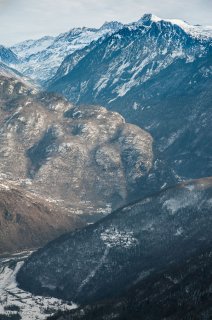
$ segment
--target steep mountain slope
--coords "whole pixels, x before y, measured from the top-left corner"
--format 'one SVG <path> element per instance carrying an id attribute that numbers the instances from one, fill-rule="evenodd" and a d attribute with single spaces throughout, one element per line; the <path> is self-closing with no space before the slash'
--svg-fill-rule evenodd
<path id="1" fill-rule="evenodd" d="M 56 315 L 47 319 L 56 320 L 107 320 L 111 319 L 128 320 L 164 319 L 171 320 L 201 319 L 210 320 L 212 315 L 211 299 L 212 265 L 211 243 L 208 249 L 207 248 L 191 256 L 189 259 L 182 261 L 177 265 L 173 267 L 168 265 L 160 272 L 155 275 L 150 276 L 143 274 L 143 280 L 139 281 L 119 299 L 110 300 L 92 305 L 83 306 L 77 310 L 66 312 L 60 312 Z"/>
<path id="2" fill-rule="evenodd" d="M 146 15 L 137 23 L 126 27 L 102 42 L 66 58 L 49 86 L 49 90 L 63 93 L 69 99 L 78 104 L 102 104 L 111 110 L 118 111 L 129 121 L 144 128 L 152 134 L 155 142 L 156 168 L 159 162 L 166 163 L 165 167 L 170 168 L 169 177 L 173 176 L 178 180 L 202 177 L 212 175 L 210 148 L 208 144 L 212 137 L 210 127 L 212 116 L 211 108 L 212 94 L 212 64 L 211 33 L 209 27 L 207 32 L 201 27 L 193 27 L 183 22 L 175 21 L 161 20 L 150 15 Z M 164 178 L 164 183 L 168 183 L 168 176 Z M 80 59 L 75 63 L 78 54 Z M 154 170 L 153 175 L 158 174 Z"/>
<path id="3" fill-rule="evenodd" d="M 212 192 L 212 177 L 189 182 L 173 188 L 168 189 L 153 196 L 118 210 L 95 224 L 81 230 L 60 237 L 32 255 L 19 272 L 17 278 L 20 285 L 25 289 L 36 293 L 59 297 L 78 302 L 89 302 L 116 297 L 123 293 L 139 281 L 144 284 L 147 278 L 154 278 L 166 268 L 174 269 L 180 264 L 193 257 L 198 256 L 201 251 L 210 248 L 212 240 L 211 228 L 212 224 L 211 206 Z"/>
<path id="4" fill-rule="evenodd" d="M 126 98 L 126 104 L 122 105 L 122 111 L 128 121 L 139 124 L 153 135 L 158 155 L 162 155 L 168 165 L 175 173 L 178 176 L 185 179 L 208 176 L 212 174 L 210 143 L 212 137 L 212 133 L 210 129 L 210 124 L 212 120 L 212 110 L 211 106 L 212 96 L 212 56 L 210 52 L 207 57 L 199 59 L 190 64 L 185 64 L 185 60 L 180 60 L 162 72 L 152 80 L 149 80 L 144 86 L 142 91 L 136 90 L 132 92 Z M 143 106 L 132 112 L 128 107 L 130 102 L 136 95 Z M 117 111 L 121 110 L 118 106 Z"/>
<path id="5" fill-rule="evenodd" d="M 50 78 L 54 76 L 58 68 L 67 55 L 71 54 L 76 50 L 83 48 L 92 42 L 100 38 L 113 33 L 120 29 L 122 26 L 122 24 L 117 22 L 112 22 L 110 23 L 105 23 L 100 29 L 82 28 L 76 28 L 71 30 L 56 37 L 44 37 L 40 39 L 36 40 L 28 40 L 16 45 L 11 48 L 17 55 L 20 59 L 20 63 L 16 66 L 23 74 L 30 77 L 34 80 L 41 82 Z"/>
<path id="6" fill-rule="evenodd" d="M 32 248 L 39 247 L 51 240 L 66 232 L 77 228 L 84 225 L 79 218 L 73 215 L 70 216 L 64 208 L 58 206 L 56 202 L 51 199 L 41 198 L 43 197 L 30 193 L 14 184 L 0 180 L 0 254 L 7 252 L 14 252 L 18 250 L 22 250 L 28 248 Z"/>
<path id="7" fill-rule="evenodd" d="M 17 56 L 12 50 L 1 45 L 0 46 L 0 62 L 2 62 L 6 64 L 17 64 L 18 62 L 18 58 Z"/>
<path id="8" fill-rule="evenodd" d="M 14 98 L 19 96 L 20 97 L 34 92 L 35 94 L 38 89 L 32 82 L 30 79 L 24 76 L 15 69 L 8 66 L 0 62 L 0 86 L 1 90 L 0 94 L 0 98 L 2 102 L 8 99 Z"/>
<path id="9" fill-rule="evenodd" d="M 18 83 L 6 79 L 2 84 L 2 99 L 0 110 L 0 173 L 4 174 L 8 179 L 18 181 L 28 189 L 44 194 L 60 201 L 74 213 L 107 213 L 128 201 L 132 194 L 136 196 L 140 189 L 142 181 L 148 173 L 152 165 L 153 154 L 152 149 L 152 138 L 148 133 L 133 125 L 127 124 L 119 114 L 107 111 L 104 107 L 76 107 L 59 97 L 54 95 L 43 93 L 29 93 L 28 87 L 23 86 L 21 90 L 24 94 L 16 94 L 15 88 Z M 8 85 L 9 90 L 5 89 Z"/>
<path id="10" fill-rule="evenodd" d="M 0 76 L 4 76 L 10 78 L 22 77 L 21 76 L 21 74 L 16 70 L 1 62 L 0 63 Z"/>
<path id="11" fill-rule="evenodd" d="M 89 52 L 75 69 L 68 73 L 60 69 L 56 75 L 58 80 L 53 82 L 49 89 L 55 90 L 59 90 L 74 102 L 90 102 L 91 98 L 94 102 L 101 100 L 105 103 L 110 104 L 120 97 L 124 97 L 130 90 L 142 84 L 153 77 L 179 59 L 185 59 L 187 63 L 194 61 L 195 59 L 203 56 L 208 52 L 208 48 L 211 43 L 212 35 L 211 31 L 211 37 L 200 37 L 185 31 L 182 27 L 170 21 L 160 20 L 156 20 L 150 15 L 146 15 L 138 22 L 124 27 L 114 34 L 106 38 L 100 45 Z M 83 89 L 79 96 L 79 88 Z"/>
<path id="12" fill-rule="evenodd" d="M 83 60 L 87 54 L 91 52 L 100 45 L 104 40 L 104 38 L 97 39 L 99 40 L 94 41 L 83 48 L 75 51 L 71 54 L 67 55 L 60 66 L 59 67 L 56 73 L 53 77 L 48 80 L 44 82 L 43 86 L 47 89 L 52 87 L 51 86 L 55 83 L 60 82 L 61 78 L 61 76 L 63 77 L 70 73 L 79 62 Z"/>

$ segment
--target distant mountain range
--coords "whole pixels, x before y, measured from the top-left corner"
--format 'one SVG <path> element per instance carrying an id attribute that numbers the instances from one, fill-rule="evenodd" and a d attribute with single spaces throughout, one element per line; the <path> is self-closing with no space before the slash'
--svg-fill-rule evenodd
<path id="1" fill-rule="evenodd" d="M 37 40 L 28 40 L 14 46 L 10 49 L 20 58 L 17 67 L 19 71 L 37 81 L 42 82 L 49 79 L 54 76 L 54 75 L 66 56 L 77 50 L 82 49 L 93 41 L 103 38 L 119 30 L 123 25 L 117 22 L 111 22 L 109 23 L 105 23 L 100 29 L 88 28 L 76 28 L 55 37 L 49 37 L 47 36 Z"/>
<path id="2" fill-rule="evenodd" d="M 208 33 L 208 37 L 192 30 L 200 30 L 182 22 L 174 20 L 161 20 L 151 15 L 146 15 L 136 23 L 124 26 L 119 30 L 111 35 L 107 36 L 104 40 L 91 43 L 90 48 L 88 47 L 81 51 L 81 56 L 80 61 L 76 58 L 76 54 L 70 55 L 66 58 L 49 84 L 49 89 L 56 90 L 62 93 L 75 103 L 87 103 L 94 102 L 106 104 L 110 106 L 116 105 L 126 100 L 126 96 L 134 89 L 142 89 L 141 86 L 177 61 L 184 60 L 188 64 L 199 58 L 204 57 L 208 52 L 211 46 L 212 32 Z M 139 107 L 139 102 L 135 99 L 131 103 L 131 108 Z"/>
<path id="3" fill-rule="evenodd" d="M 125 25 L 116 21 L 108 22 L 104 23 L 102 27 L 98 29 L 92 28 L 74 28 L 69 31 L 54 37 L 48 36 L 35 40 L 27 40 L 12 46 L 11 48 L 0 47 L 0 60 L 5 63 L 16 64 L 17 69 L 25 75 L 43 84 L 54 77 L 53 83 L 57 80 L 69 74 L 69 64 L 66 58 L 74 53 L 90 46 L 90 44 L 99 44 L 99 40 L 104 41 L 117 33 L 117 38 L 122 38 L 124 30 L 128 30 L 132 31 L 138 29 L 143 29 L 143 33 L 140 32 L 141 40 L 145 38 L 145 33 L 151 34 L 150 26 L 154 28 L 156 24 L 161 31 L 161 36 L 168 31 L 167 35 L 167 39 L 171 37 L 173 41 L 178 39 L 177 33 L 175 39 L 175 31 L 179 34 L 179 29 L 188 36 L 201 41 L 212 39 L 212 27 L 197 26 L 193 26 L 183 21 L 175 19 L 161 19 L 151 14 L 145 14 L 139 21 Z M 167 41 L 167 49 L 158 48 L 163 58 L 169 55 L 169 59 L 166 58 L 163 64 L 153 68 L 150 67 L 151 71 L 147 75 L 147 77 L 153 74 L 154 69 L 156 73 L 160 69 L 171 63 L 172 59 L 178 57 L 187 55 L 188 60 L 192 60 L 193 56 L 192 52 L 185 54 L 184 49 L 182 44 L 184 39 L 180 39 L 176 47 L 172 47 L 171 40 Z M 150 57 L 148 62 L 146 58 L 140 66 L 140 71 L 149 63 L 154 56 L 153 51 Z M 126 71 L 128 72 L 130 66 L 124 64 L 120 74 L 120 76 Z M 135 77 L 132 77 L 135 81 L 139 74 L 138 66 L 136 63 Z M 111 84 L 109 78 L 107 84 L 104 80 L 103 90 Z M 100 89 L 95 91 L 100 91 L 102 87 L 96 86 Z M 131 81 L 130 88 L 134 85 Z M 76 58 L 74 64 L 78 63 Z M 142 58 L 139 54 L 138 59 Z M 158 55 L 158 51 L 154 55 Z M 117 66 L 117 59 L 115 63 Z"/>

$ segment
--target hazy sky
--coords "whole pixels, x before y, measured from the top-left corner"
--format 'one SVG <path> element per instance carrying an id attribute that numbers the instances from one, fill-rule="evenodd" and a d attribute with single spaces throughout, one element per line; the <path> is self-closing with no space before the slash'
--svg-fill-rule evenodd
<path id="1" fill-rule="evenodd" d="M 37 38 L 46 35 L 52 35 L 57 34 L 78 26 L 89 26 L 98 27 L 106 21 L 117 20 L 127 23 L 138 20 L 144 13 L 153 13 L 163 18 L 179 18 L 187 21 L 193 24 L 199 24 L 212 25 L 212 0 L 39 0 L 0 0 L 0 43 L 8 45 L 30 38 Z"/>

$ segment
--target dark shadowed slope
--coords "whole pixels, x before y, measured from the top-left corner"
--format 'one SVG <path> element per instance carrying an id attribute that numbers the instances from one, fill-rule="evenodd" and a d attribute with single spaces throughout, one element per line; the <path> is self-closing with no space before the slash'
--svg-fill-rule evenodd
<path id="1" fill-rule="evenodd" d="M 22 287 L 35 293 L 59 297 L 78 302 L 92 302 L 119 296 L 134 284 L 141 280 L 144 275 L 153 276 L 168 266 L 174 267 L 210 246 L 212 238 L 211 228 L 212 224 L 211 200 L 212 194 L 212 178 L 207 178 L 196 181 L 192 181 L 166 190 L 144 200 L 118 210 L 99 222 L 84 229 L 61 237 L 34 254 L 25 264 L 18 275 L 18 281 Z"/>
<path id="2" fill-rule="evenodd" d="M 121 320 L 158 320 L 162 319 L 173 320 L 188 320 L 186 319 L 210 320 L 212 316 L 212 307 L 211 303 L 212 299 L 211 287 L 212 279 L 212 242 L 208 247 L 192 255 L 187 259 L 180 262 L 176 266 L 168 265 L 158 273 L 148 276 L 148 273 L 141 274 L 139 281 L 120 298 L 97 303 L 98 304 L 84 306 L 74 311 L 65 313 L 61 312 L 49 319 L 56 320 L 108 320 L 112 319 Z"/>
<path id="3" fill-rule="evenodd" d="M 20 250 L 39 247 L 62 234 L 71 230 L 84 226 L 84 225 L 77 216 L 72 215 L 70 216 L 66 210 L 58 206 L 54 200 L 45 198 L 43 197 L 26 191 L 12 183 L 0 180 L 0 254 L 7 252 L 14 252 Z"/>
<path id="4" fill-rule="evenodd" d="M 0 62 L 10 65 L 11 64 L 17 64 L 18 62 L 18 58 L 16 54 L 9 48 L 3 47 L 5 46 L 0 45 Z"/>

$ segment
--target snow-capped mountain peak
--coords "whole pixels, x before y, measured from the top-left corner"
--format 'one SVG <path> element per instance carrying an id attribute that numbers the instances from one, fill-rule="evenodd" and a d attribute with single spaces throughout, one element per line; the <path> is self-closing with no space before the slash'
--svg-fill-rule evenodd
<path id="1" fill-rule="evenodd" d="M 180 19 L 164 19 L 150 13 L 146 14 L 145 14 L 137 21 L 136 25 L 150 25 L 153 23 L 158 23 L 165 22 L 180 27 L 183 31 L 192 36 L 196 38 L 211 38 L 212 36 L 212 26 L 192 25 L 187 22 Z"/>
<path id="2" fill-rule="evenodd" d="M 30 56 L 38 53 L 48 48 L 54 41 L 55 37 L 51 36 L 45 36 L 41 38 L 33 40 L 33 39 L 23 41 L 23 42 L 16 44 L 12 47 L 12 51 L 13 49 L 14 51 L 20 59 L 24 59 Z"/>
<path id="3" fill-rule="evenodd" d="M 117 21 L 105 22 L 99 29 L 82 27 L 72 29 L 55 37 L 51 37 L 47 36 L 37 40 L 29 40 L 16 45 L 11 48 L 13 52 L 17 55 L 20 60 L 17 69 L 26 76 L 30 77 L 40 83 L 42 83 L 54 77 L 59 69 L 59 68 L 66 57 L 87 47 L 92 43 L 116 33 L 119 38 L 121 35 L 121 29 L 126 28 L 130 30 L 136 30 L 145 26 L 146 32 L 153 27 L 159 28 L 163 34 L 169 35 L 171 42 L 174 34 L 178 34 L 179 38 L 179 42 L 187 35 L 196 39 L 212 39 L 212 27 L 196 26 L 191 25 L 184 21 L 177 19 L 163 19 L 147 12 L 141 19 L 136 22 L 125 25 Z M 70 68 L 65 68 L 66 70 L 70 70 Z"/>
<path id="4" fill-rule="evenodd" d="M 81 27 L 83 28 L 74 28 L 55 37 L 46 37 L 36 40 L 25 41 L 12 47 L 12 50 L 17 54 L 21 61 L 17 67 L 19 71 L 35 80 L 41 82 L 53 77 L 64 59 L 67 56 L 78 50 L 82 49 L 94 41 L 96 41 L 101 38 L 116 32 L 124 26 L 121 23 L 115 21 L 104 23 L 100 29 Z"/>

